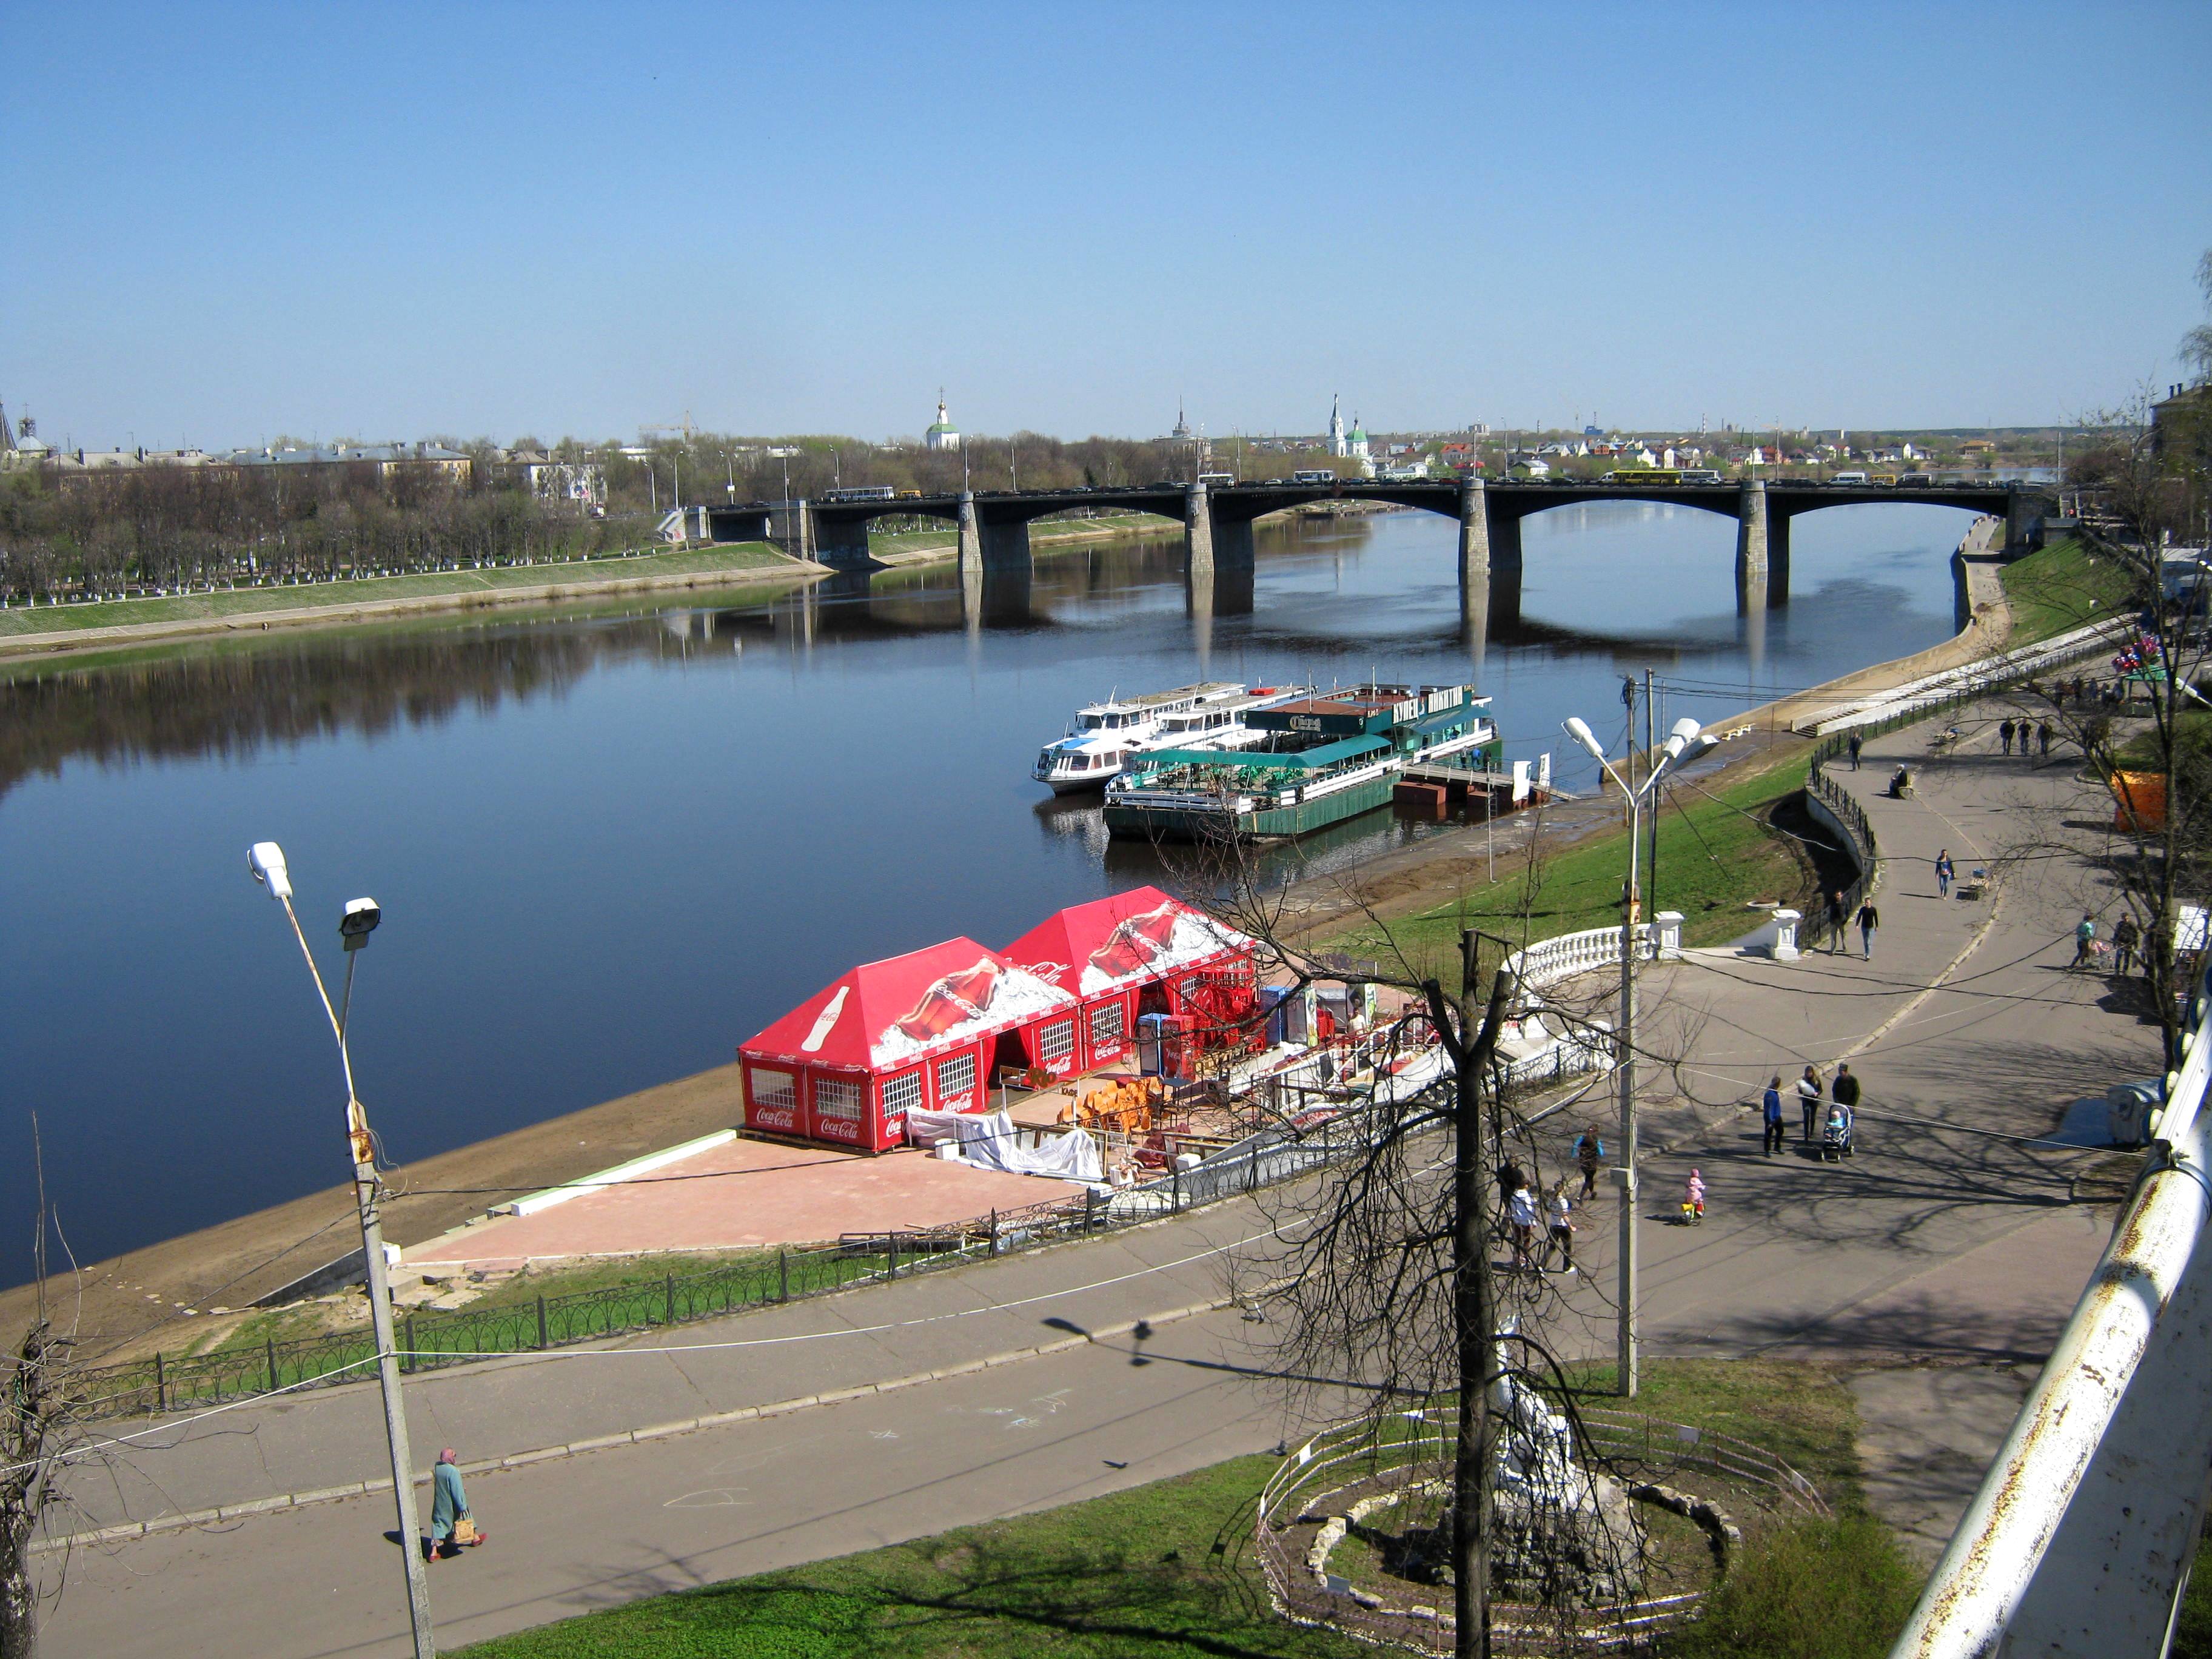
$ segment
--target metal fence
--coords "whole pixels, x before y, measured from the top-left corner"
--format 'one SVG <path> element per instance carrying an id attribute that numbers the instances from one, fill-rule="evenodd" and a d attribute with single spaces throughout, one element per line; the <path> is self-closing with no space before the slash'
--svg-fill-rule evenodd
<path id="1" fill-rule="evenodd" d="M 693 1274 L 670 1273 L 600 1288 L 446 1312 L 402 1313 L 396 1335 L 404 1370 L 428 1370 L 486 1357 L 541 1350 L 732 1313 L 910 1273 L 948 1252 L 943 1237 L 888 1234 L 835 1246 L 781 1251 Z M 97 1416 L 157 1413 L 319 1382 L 344 1381 L 376 1353 L 372 1333 L 366 1327 L 356 1331 L 228 1346 L 206 1353 L 169 1355 L 83 1371 L 88 1411 Z"/>

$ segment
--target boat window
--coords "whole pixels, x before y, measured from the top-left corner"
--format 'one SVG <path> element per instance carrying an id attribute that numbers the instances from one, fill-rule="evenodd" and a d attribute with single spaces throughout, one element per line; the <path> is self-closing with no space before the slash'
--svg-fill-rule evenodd
<path id="1" fill-rule="evenodd" d="M 1095 714 L 1085 713 L 1079 716 L 1079 729 L 1085 731 L 1094 731 L 1099 729 L 1103 723 L 1102 717 Z"/>

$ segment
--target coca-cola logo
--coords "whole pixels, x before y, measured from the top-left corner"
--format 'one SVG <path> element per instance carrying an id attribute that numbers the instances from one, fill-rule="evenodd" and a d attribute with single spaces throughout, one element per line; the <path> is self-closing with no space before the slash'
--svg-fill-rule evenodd
<path id="1" fill-rule="evenodd" d="M 861 1127 L 857 1121 L 840 1119 L 818 1119 L 814 1126 L 817 1137 L 829 1139 L 858 1140 Z"/>
<path id="2" fill-rule="evenodd" d="M 775 1129 L 788 1129 L 793 1127 L 796 1113 L 793 1108 L 763 1108 L 757 1105 L 751 1109 L 750 1121 L 755 1127 Z"/>

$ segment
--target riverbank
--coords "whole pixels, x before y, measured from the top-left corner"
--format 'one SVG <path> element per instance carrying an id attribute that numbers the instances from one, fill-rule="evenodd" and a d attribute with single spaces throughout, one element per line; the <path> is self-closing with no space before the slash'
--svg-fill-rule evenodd
<path id="1" fill-rule="evenodd" d="M 574 599 L 810 579 L 829 574 L 827 567 L 788 556 L 766 543 L 745 543 L 602 559 L 374 578 L 361 581 L 225 590 L 206 593 L 0 611 L 0 657 L 52 654 L 195 636 L 266 630 L 271 628 L 380 622 L 443 612 L 550 603 Z"/>
<path id="2" fill-rule="evenodd" d="M 1145 514 L 1115 514 L 1080 520 L 1049 520 L 1033 521 L 1029 527 L 1031 550 L 1060 548 L 1101 540 L 1181 537 L 1183 528 L 1180 520 Z M 958 549 L 957 529 L 870 534 L 870 554 L 879 564 L 896 568 L 933 564 L 957 560 Z"/>
<path id="3" fill-rule="evenodd" d="M 520 1195 L 727 1126 L 738 1115 L 735 1069 L 724 1066 L 406 1166 L 394 1179 L 401 1192 L 386 1215 L 393 1240 L 410 1245 L 444 1231 L 506 1197 Z M 86 1277 L 88 1324 L 111 1339 L 143 1330 L 158 1306 L 164 1328 L 149 1344 L 186 1346 L 211 1304 L 235 1308 L 345 1252 L 350 1212 L 346 1189 L 335 1185 L 320 1193 L 101 1264 Z M 1454 902 L 1471 878 L 1488 875 L 1485 833 L 1477 826 L 1431 837 L 1423 846 L 1364 865 L 1362 879 L 1403 878 L 1389 914 L 1413 914 Z M 1727 797 L 1731 817 L 1739 805 L 1733 784 L 1757 769 L 1759 752 L 1778 766 L 1805 750 L 1784 720 L 1777 732 L 1729 745 L 1734 771 L 1696 770 L 1694 782 Z M 1547 821 L 1547 847 L 1555 851 L 1585 836 L 1618 836 L 1618 805 L 1592 799 L 1586 824 L 1571 832 L 1563 808 Z M 1510 879 L 1512 827 L 1534 822 L 1526 817 L 1499 821 L 1499 880 Z M 1885 667 L 1894 681 L 1924 672 L 1924 653 Z M 1778 774 L 1770 781 L 1785 794 L 1797 781 Z M 0 1313 L 21 1303 L 21 1291 L 0 1298 Z M 1328 896 L 1328 887 L 1315 882 L 1301 896 Z M 1881 678 L 1883 670 L 1862 670 L 1845 679 Z M 1547 932 L 1585 925 L 1563 917 Z M 1680 856 L 1711 862 L 1694 848 Z M 1668 840 L 1662 855 L 1676 860 Z"/>

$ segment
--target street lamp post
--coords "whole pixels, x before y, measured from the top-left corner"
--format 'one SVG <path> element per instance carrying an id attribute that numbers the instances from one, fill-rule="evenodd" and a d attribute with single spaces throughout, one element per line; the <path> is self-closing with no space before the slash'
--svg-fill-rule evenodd
<path id="1" fill-rule="evenodd" d="M 378 1202 L 380 1187 L 373 1139 L 353 1083 L 346 1030 L 356 956 L 381 918 L 374 901 L 364 897 L 348 902 L 340 924 L 348 966 L 341 1002 L 335 1008 L 295 914 L 284 854 L 277 842 L 263 841 L 249 848 L 248 863 L 252 874 L 283 907 L 337 1039 L 348 1097 L 347 1128 L 355 1183 L 416 1659 L 436 1659 L 413 1486 L 412 1464 L 395 1342 Z"/>
<path id="2" fill-rule="evenodd" d="M 1640 787 L 1632 787 L 1611 765 L 1589 726 L 1577 716 L 1565 721 L 1566 733 L 1600 764 L 1628 800 L 1631 816 L 1628 871 L 1623 895 L 1620 956 L 1621 990 L 1617 1035 L 1620 1151 L 1616 1178 L 1620 1184 L 1617 1376 L 1619 1393 L 1632 1399 L 1638 1391 L 1638 1277 L 1637 1185 L 1638 1128 L 1635 1088 L 1635 928 L 1638 915 L 1638 855 L 1644 806 L 1669 769 L 1685 758 L 1697 759 L 1717 745 L 1719 739 L 1702 732 L 1698 721 L 1686 717 L 1678 722 Z"/>

